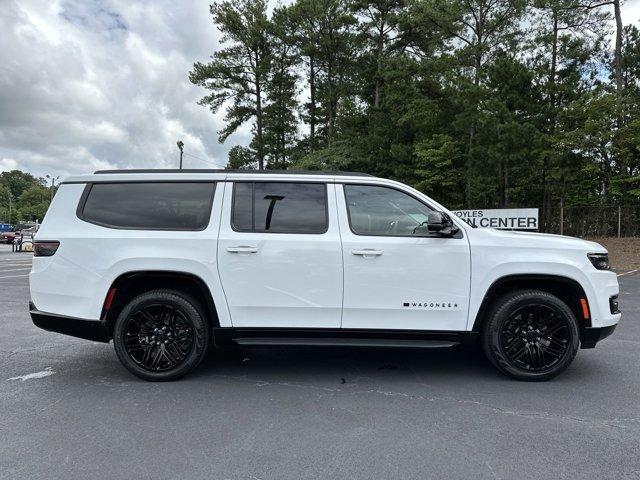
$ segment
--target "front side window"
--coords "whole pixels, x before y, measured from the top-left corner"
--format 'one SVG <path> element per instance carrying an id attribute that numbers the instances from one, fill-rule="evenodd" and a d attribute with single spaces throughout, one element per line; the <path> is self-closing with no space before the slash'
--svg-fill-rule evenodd
<path id="1" fill-rule="evenodd" d="M 267 182 L 238 182 L 234 184 L 233 201 L 232 224 L 235 231 L 246 232 L 319 234 L 326 232 L 328 226 L 326 185 L 317 183 Z"/>
<path id="2" fill-rule="evenodd" d="M 426 223 L 428 214 L 432 209 L 408 194 L 388 187 L 364 185 L 344 185 L 346 201 L 351 229 L 356 235 L 383 236 L 413 236 L 415 228 Z"/>
<path id="3" fill-rule="evenodd" d="M 208 225 L 215 186 L 214 182 L 123 182 L 121 183 L 96 183 L 89 186 L 79 216 L 82 220 L 113 228 L 161 230 L 203 230 Z"/>

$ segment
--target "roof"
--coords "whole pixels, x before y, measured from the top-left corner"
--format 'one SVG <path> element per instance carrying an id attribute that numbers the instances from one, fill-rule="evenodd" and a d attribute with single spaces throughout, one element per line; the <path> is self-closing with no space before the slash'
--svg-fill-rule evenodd
<path id="1" fill-rule="evenodd" d="M 352 176 L 373 177 L 373 175 L 359 172 L 333 171 L 294 170 L 236 170 L 214 169 L 123 169 L 119 170 L 99 170 L 94 172 L 94 174 L 138 174 L 142 173 L 146 174 L 151 173 L 163 174 L 172 173 L 183 173 L 187 174 L 191 173 L 228 174 L 263 174 L 267 175 L 271 174 L 278 175 L 286 174 L 295 175 L 318 175 L 341 176 Z"/>

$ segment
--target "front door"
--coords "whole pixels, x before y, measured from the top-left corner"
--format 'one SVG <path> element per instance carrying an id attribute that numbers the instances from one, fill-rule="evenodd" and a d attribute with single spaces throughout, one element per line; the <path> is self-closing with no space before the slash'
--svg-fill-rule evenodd
<path id="1" fill-rule="evenodd" d="M 225 184 L 224 203 L 218 245 L 218 268 L 234 327 L 256 327 L 339 328 L 342 304 L 343 282 L 342 249 L 340 241 L 334 185 L 320 182 L 261 181 L 239 181 Z"/>
<path id="2" fill-rule="evenodd" d="M 470 248 L 463 231 L 454 238 L 417 236 L 413 229 L 426 221 L 431 207 L 411 193 L 387 186 L 358 184 L 337 185 L 337 196 L 344 255 L 344 301 L 342 327 L 359 329 L 462 330 L 466 329 L 470 280 Z"/>

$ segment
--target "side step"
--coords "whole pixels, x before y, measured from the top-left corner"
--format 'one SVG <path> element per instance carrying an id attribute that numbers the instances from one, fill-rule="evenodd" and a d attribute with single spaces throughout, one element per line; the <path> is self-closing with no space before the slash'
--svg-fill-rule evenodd
<path id="1" fill-rule="evenodd" d="M 460 342 L 437 340 L 415 339 L 390 339 L 374 338 L 370 339 L 362 338 L 314 338 L 270 337 L 241 337 L 232 339 L 235 344 L 246 346 L 333 346 L 348 347 L 381 347 L 424 348 L 447 348 L 459 345 Z"/>

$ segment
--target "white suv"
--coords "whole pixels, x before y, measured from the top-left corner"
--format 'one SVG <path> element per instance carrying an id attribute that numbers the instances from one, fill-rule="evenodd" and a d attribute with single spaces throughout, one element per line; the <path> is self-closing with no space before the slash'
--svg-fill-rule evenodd
<path id="1" fill-rule="evenodd" d="M 397 182 L 361 174 L 333 173 L 132 170 L 103 172 L 70 178 L 63 182 L 36 236 L 35 253 L 31 275 L 31 318 L 38 327 L 96 341 L 114 341 L 116 353 L 127 370 L 147 380 L 172 380 L 185 374 L 200 364 L 210 345 L 331 345 L 433 347 L 480 343 L 490 361 L 500 370 L 520 380 L 543 380 L 557 375 L 571 363 L 579 347 L 590 348 L 613 331 L 619 320 L 617 276 L 609 270 L 607 251 L 596 243 L 562 236 L 474 229 L 420 192 Z"/>

